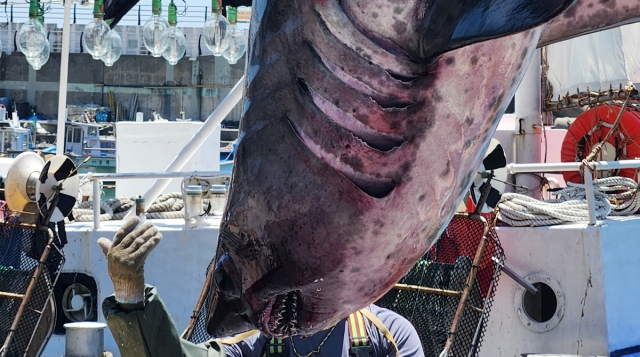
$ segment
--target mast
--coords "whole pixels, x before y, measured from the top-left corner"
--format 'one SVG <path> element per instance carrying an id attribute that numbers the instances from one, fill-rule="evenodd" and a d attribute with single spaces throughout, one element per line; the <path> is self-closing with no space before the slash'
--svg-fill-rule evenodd
<path id="1" fill-rule="evenodd" d="M 56 140 L 56 155 L 64 155 L 65 137 L 65 124 L 67 117 L 66 110 L 68 74 L 70 43 L 70 18 L 71 14 L 72 0 L 64 0 L 64 14 L 63 31 L 60 72 L 58 110 L 58 116 Z"/>

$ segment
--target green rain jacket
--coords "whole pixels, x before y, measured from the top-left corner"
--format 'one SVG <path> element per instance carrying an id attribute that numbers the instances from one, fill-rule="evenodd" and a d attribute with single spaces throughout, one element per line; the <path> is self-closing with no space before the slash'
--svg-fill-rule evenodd
<path id="1" fill-rule="evenodd" d="M 113 296 L 106 298 L 102 306 L 106 322 L 118 345 L 122 357 L 221 357 L 225 356 L 224 348 L 221 344 L 215 341 L 197 345 L 180 338 L 175 326 L 159 296 L 155 287 L 147 286 L 145 290 L 145 304 L 143 309 L 127 312 L 123 311 Z"/>

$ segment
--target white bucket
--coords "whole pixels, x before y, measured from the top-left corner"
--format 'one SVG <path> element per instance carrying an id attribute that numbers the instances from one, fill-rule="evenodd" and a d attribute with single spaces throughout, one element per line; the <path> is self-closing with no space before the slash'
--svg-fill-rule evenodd
<path id="1" fill-rule="evenodd" d="M 66 331 L 66 336 L 65 357 L 102 357 L 104 350 L 104 329 L 108 326 L 104 323 L 94 322 L 76 322 L 72 323 L 63 324 Z"/>
<path id="2" fill-rule="evenodd" d="M 142 112 L 136 112 L 136 122 L 143 122 L 143 117 L 144 117 Z"/>

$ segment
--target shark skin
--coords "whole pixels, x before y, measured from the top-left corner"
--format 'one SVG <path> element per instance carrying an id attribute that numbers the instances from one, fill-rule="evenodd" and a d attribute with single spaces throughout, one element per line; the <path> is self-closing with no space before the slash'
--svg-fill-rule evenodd
<path id="1" fill-rule="evenodd" d="M 496 126 L 525 72 L 547 22 L 562 15 L 575 1 L 503 1 L 443 0 L 399 2 L 395 0 L 285 0 L 275 1 L 255 0 L 247 68 L 246 99 L 229 198 L 220 231 L 212 289 L 216 292 L 207 312 L 207 332 L 216 337 L 230 336 L 255 328 L 269 336 L 310 335 L 330 327 L 354 311 L 373 303 L 396 283 L 439 237 L 469 186 Z M 548 38 L 560 39 L 559 35 L 548 32 Z"/>
<path id="2" fill-rule="evenodd" d="M 576 3 L 561 15 L 552 20 L 545 25 L 539 43 L 539 47 L 549 45 L 554 43 L 583 35 L 608 29 L 640 21 L 640 0 L 577 0 Z"/>

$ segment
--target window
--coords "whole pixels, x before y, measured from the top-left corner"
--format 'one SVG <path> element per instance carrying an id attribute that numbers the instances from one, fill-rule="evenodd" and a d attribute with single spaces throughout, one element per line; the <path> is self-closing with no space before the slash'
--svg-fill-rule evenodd
<path id="1" fill-rule="evenodd" d="M 97 128 L 93 127 L 89 127 L 88 132 L 88 136 L 95 137 L 99 136 L 98 135 L 98 131 Z"/>
<path id="2" fill-rule="evenodd" d="M 73 128 L 73 143 L 80 143 L 82 140 L 82 129 L 80 128 Z"/>

